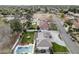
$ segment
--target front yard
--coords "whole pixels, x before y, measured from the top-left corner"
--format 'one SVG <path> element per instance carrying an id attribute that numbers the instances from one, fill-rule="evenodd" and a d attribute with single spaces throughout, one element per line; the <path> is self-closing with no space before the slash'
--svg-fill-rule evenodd
<path id="1" fill-rule="evenodd" d="M 54 53 L 58 52 L 56 53 L 61 53 L 68 52 L 68 49 L 66 47 L 59 45 L 56 43 L 52 43 L 53 47 L 52 45 L 52 50 Z"/>
<path id="2" fill-rule="evenodd" d="M 33 41 L 35 32 L 23 32 L 21 40 L 21 43 L 25 44 L 26 42 L 26 44 L 33 43 L 34 39 Z"/>

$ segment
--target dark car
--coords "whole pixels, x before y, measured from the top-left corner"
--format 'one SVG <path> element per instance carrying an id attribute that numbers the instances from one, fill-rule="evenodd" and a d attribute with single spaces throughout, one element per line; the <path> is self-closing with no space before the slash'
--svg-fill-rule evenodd
<path id="1" fill-rule="evenodd" d="M 46 51 L 47 50 L 43 49 L 39 51 L 42 53 L 46 53 Z"/>

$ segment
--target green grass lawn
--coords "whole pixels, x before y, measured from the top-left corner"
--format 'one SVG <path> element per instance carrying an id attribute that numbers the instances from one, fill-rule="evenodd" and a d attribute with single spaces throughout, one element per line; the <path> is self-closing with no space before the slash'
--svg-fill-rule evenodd
<path id="1" fill-rule="evenodd" d="M 52 48 L 53 52 L 68 52 L 67 48 L 63 46 L 56 44 L 57 43 L 52 43 L 53 47 Z"/>
<path id="2" fill-rule="evenodd" d="M 25 43 L 33 43 L 34 36 L 35 32 L 24 32 L 23 34 L 22 41 L 20 42 Z"/>

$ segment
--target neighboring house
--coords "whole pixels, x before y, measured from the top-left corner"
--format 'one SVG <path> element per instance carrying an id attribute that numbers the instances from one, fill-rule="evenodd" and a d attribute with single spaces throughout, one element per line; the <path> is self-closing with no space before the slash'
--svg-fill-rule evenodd
<path id="1" fill-rule="evenodd" d="M 75 21 L 74 20 L 73 25 L 76 27 L 74 28 L 79 28 L 79 20 Z"/>
<path id="2" fill-rule="evenodd" d="M 79 17 L 79 14 L 77 13 L 74 14 L 75 17 Z"/>
<path id="3" fill-rule="evenodd" d="M 20 24 L 21 22 L 22 24 L 28 21 L 26 20 L 28 19 L 24 19 L 20 20 Z"/>
<path id="4" fill-rule="evenodd" d="M 23 16 L 19 18 L 21 23 L 23 24 L 24 23 L 28 21 L 26 18 L 26 17 Z"/>
<path id="5" fill-rule="evenodd" d="M 4 17 L 1 13 L 0 16 L 0 17 Z"/>
<path id="6" fill-rule="evenodd" d="M 74 16 L 66 15 L 65 14 L 64 21 L 70 20 L 71 18 L 71 20 L 75 19 Z"/>
<path id="7" fill-rule="evenodd" d="M 74 16 L 74 13 L 72 12 L 68 12 L 68 15 L 70 15 Z"/>
<path id="8" fill-rule="evenodd" d="M 7 15 L 6 17 L 7 21 L 14 20 L 16 18 L 12 15 Z"/>
<path id="9" fill-rule="evenodd" d="M 51 22 L 52 17 L 53 18 L 52 14 L 46 13 L 37 13 L 33 15 L 33 20 L 36 22 L 37 22 L 37 24 L 40 28 L 42 30 L 48 30 L 49 29 L 49 25 L 48 22 Z M 36 20 L 37 21 L 35 21 L 35 20 Z"/>
<path id="10" fill-rule="evenodd" d="M 46 21 L 41 21 L 39 25 L 40 29 L 44 30 L 48 30 L 49 28 L 48 22 Z"/>
<path id="11" fill-rule="evenodd" d="M 47 21 L 43 20 L 41 20 L 37 18 L 38 19 L 33 19 L 32 23 L 33 22 L 36 22 L 38 26 L 39 26 L 41 30 L 48 30 L 49 29 L 49 25 Z"/>

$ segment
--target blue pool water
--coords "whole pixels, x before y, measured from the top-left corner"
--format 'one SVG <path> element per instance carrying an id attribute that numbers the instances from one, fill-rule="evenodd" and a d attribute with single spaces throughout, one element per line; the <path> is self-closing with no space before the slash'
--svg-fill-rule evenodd
<path id="1" fill-rule="evenodd" d="M 26 53 L 32 53 L 33 46 L 30 46 L 26 47 L 18 47 L 16 51 L 17 54 L 22 54 L 20 53 L 26 54 L 24 53 L 28 54 Z"/>

